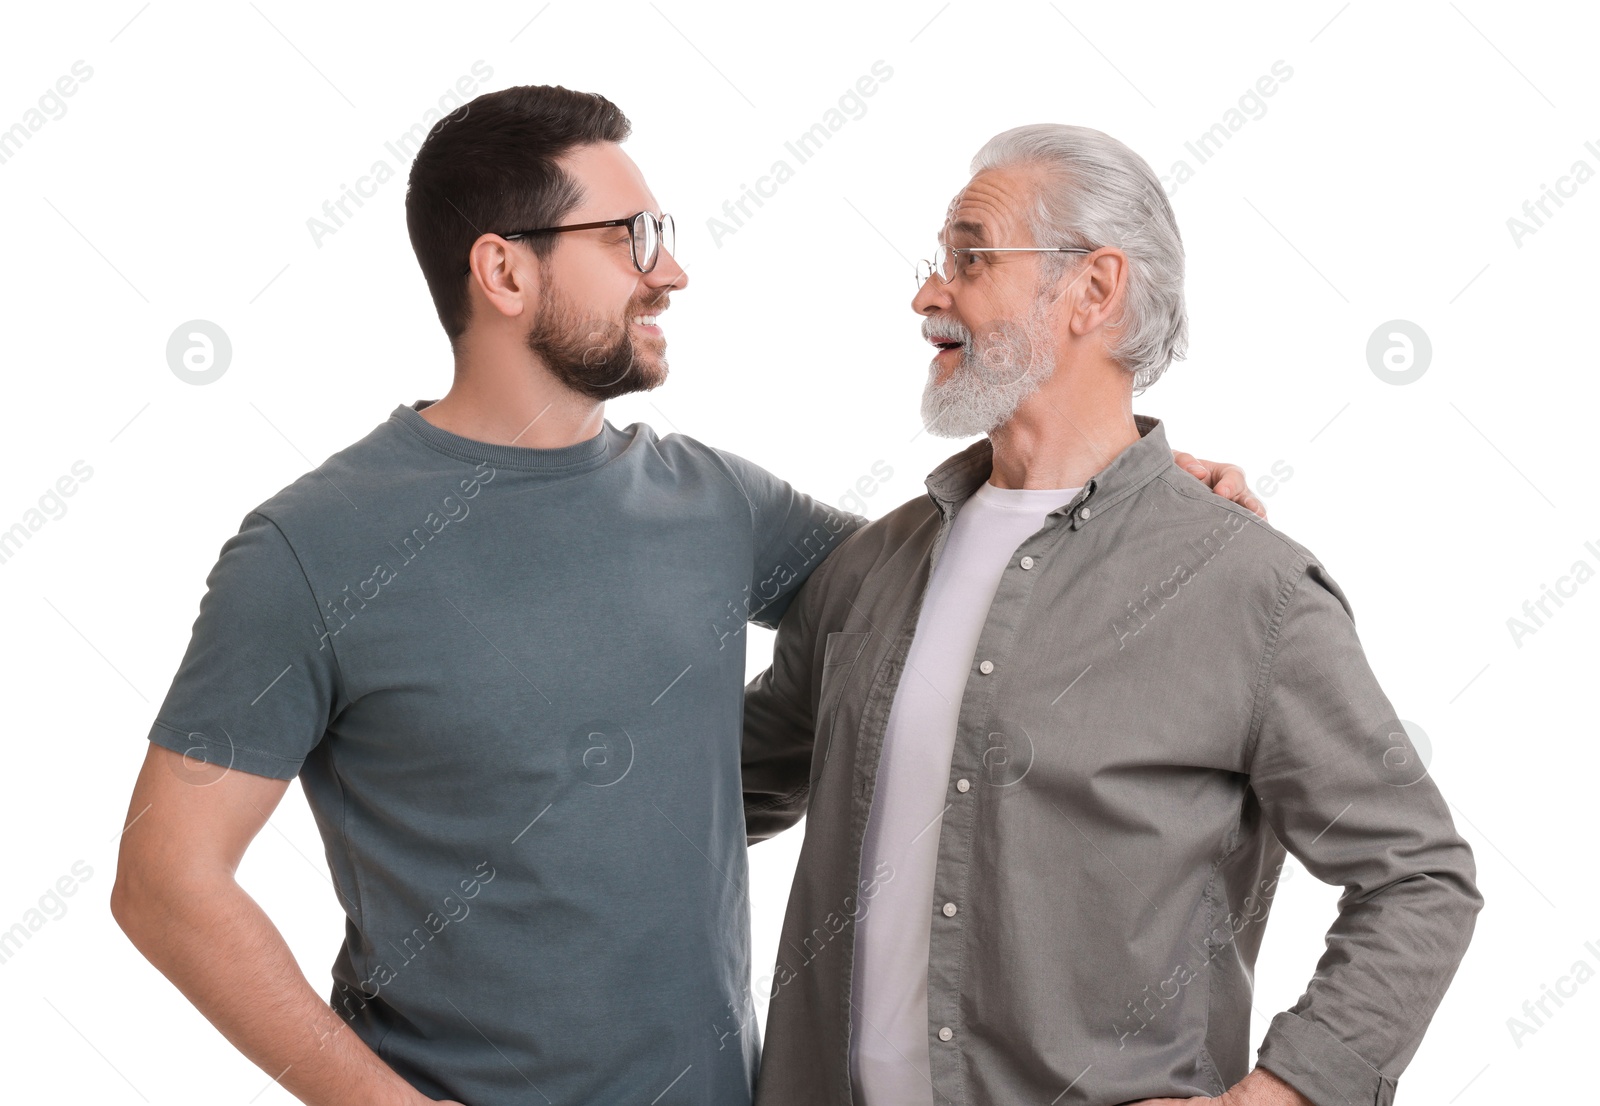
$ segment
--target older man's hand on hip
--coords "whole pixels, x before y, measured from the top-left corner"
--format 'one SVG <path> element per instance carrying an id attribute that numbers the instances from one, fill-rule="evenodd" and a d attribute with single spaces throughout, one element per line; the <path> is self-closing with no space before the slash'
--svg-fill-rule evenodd
<path id="1" fill-rule="evenodd" d="M 1201 1104 L 1213 1104 L 1217 1106 L 1317 1106 L 1313 1102 L 1302 1095 L 1286 1082 L 1264 1068 L 1256 1068 L 1220 1096 L 1214 1097 L 1162 1098 L 1141 1100 L 1128 1106 L 1194 1106 Z"/>

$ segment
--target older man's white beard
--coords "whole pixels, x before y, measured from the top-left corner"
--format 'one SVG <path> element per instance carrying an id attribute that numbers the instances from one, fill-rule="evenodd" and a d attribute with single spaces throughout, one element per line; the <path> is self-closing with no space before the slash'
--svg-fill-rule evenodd
<path id="1" fill-rule="evenodd" d="M 1053 372 L 1052 348 L 1042 303 L 1036 302 L 1025 319 L 1008 321 L 991 328 L 980 345 L 970 334 L 964 336 L 960 362 L 944 383 L 938 383 L 938 363 L 931 364 L 921 403 L 921 416 L 927 431 L 937 436 L 956 438 L 988 433 L 1007 421 L 1022 403 L 1042 386 Z"/>

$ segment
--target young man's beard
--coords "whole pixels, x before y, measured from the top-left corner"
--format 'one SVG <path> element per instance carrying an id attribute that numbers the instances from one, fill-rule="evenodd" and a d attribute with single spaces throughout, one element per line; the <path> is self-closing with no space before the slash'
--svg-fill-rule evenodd
<path id="1" fill-rule="evenodd" d="M 560 383 L 588 398 L 603 401 L 631 393 L 650 390 L 665 382 L 668 365 L 661 351 L 650 347 L 633 333 L 631 320 L 638 315 L 651 314 L 655 308 L 629 304 L 622 323 L 606 322 L 594 316 L 583 316 L 553 292 L 544 297 L 526 341 L 529 349 L 536 354 Z M 653 304 L 664 305 L 665 297 L 654 297 Z"/>

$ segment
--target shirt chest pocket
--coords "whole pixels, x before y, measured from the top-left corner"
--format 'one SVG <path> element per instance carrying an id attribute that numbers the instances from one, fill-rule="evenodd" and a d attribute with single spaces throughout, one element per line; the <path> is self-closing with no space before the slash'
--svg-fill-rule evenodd
<path id="1" fill-rule="evenodd" d="M 816 717 L 816 742 L 814 746 L 810 779 L 815 784 L 830 756 L 836 739 L 842 740 L 847 735 L 838 729 L 840 722 L 840 701 L 845 687 L 865 660 L 865 649 L 871 632 L 840 631 L 829 633 L 826 638 Z M 851 716 L 859 718 L 859 711 Z"/>

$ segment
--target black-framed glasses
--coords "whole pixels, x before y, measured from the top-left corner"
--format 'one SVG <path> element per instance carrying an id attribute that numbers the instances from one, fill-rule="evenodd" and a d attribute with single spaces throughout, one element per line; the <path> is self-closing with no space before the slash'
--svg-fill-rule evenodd
<path id="1" fill-rule="evenodd" d="M 630 232 L 630 253 L 633 265 L 641 273 L 650 273 L 657 264 L 661 251 L 675 254 L 675 225 L 672 215 L 664 213 L 659 217 L 648 211 L 642 211 L 623 218 L 517 231 L 499 235 L 508 240 L 515 240 L 538 234 L 627 226 Z M 470 265 L 463 269 L 463 275 L 470 274 Z"/>
<path id="2" fill-rule="evenodd" d="M 916 280 L 919 289 L 934 275 L 938 275 L 943 283 L 949 284 L 971 266 L 966 259 L 976 253 L 999 252 L 1058 252 L 1088 254 L 1094 249 L 1077 247 L 964 247 L 956 248 L 941 246 L 936 253 L 934 261 L 922 260 L 917 263 Z"/>

